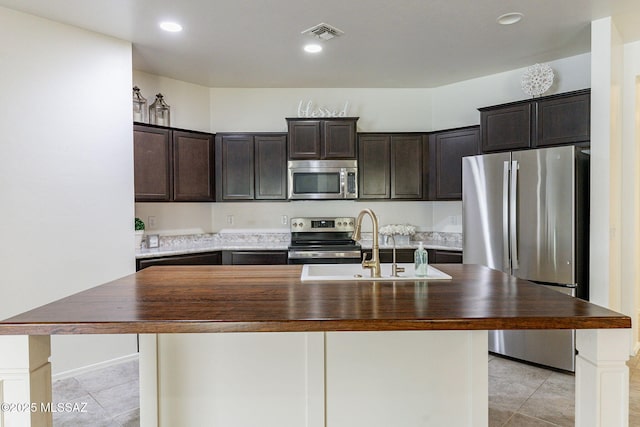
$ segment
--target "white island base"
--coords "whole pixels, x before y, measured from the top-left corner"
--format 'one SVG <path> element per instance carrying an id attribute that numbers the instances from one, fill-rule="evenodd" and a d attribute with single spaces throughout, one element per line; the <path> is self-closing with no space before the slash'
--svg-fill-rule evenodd
<path id="1" fill-rule="evenodd" d="M 234 333 L 224 334 L 170 334 L 141 336 L 141 427 L 166 426 L 307 427 L 446 426 L 486 426 L 488 421 L 487 331 L 402 331 L 395 332 Z"/>
<path id="2" fill-rule="evenodd" d="M 325 426 L 484 426 L 488 424 L 487 373 L 487 331 L 407 331 L 403 332 L 359 332 L 168 334 L 140 336 L 141 427 L 196 426 L 296 426 L 318 427 Z M 601 329 L 597 330 L 577 330 L 576 425 L 583 427 L 628 427 L 629 383 L 629 329 Z M 52 426 L 51 412 L 10 409 L 15 406 L 48 404 L 51 400 L 50 345 L 48 336 L 0 336 L 0 401 L 4 404 L 0 416 L 0 427 L 19 427 Z"/>
<path id="3" fill-rule="evenodd" d="M 406 426 L 488 426 L 488 364 L 486 331 L 399 331 L 393 332 L 236 333 L 210 334 L 165 334 L 140 336 L 141 427 L 189 426 L 369 427 L 397 425 Z M 577 330 L 577 343 L 580 353 L 577 359 L 576 386 L 576 426 L 628 426 L 629 378 L 626 363 L 629 353 L 627 329 Z"/>

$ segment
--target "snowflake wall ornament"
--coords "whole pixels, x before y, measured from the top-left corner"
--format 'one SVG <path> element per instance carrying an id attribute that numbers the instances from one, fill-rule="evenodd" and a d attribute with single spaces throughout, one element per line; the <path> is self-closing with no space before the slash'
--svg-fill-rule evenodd
<path id="1" fill-rule="evenodd" d="M 521 79 L 521 85 L 524 92 L 533 97 L 539 96 L 546 92 L 550 88 L 553 83 L 554 75 L 552 68 L 547 64 L 536 64 L 527 68 Z"/>

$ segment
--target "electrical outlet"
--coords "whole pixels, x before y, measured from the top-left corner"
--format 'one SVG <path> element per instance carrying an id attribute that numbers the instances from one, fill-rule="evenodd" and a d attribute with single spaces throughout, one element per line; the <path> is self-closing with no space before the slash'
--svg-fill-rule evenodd
<path id="1" fill-rule="evenodd" d="M 282 215 L 281 218 L 281 222 L 283 225 L 287 225 L 288 223 L 288 216 L 286 215 Z"/>
<path id="2" fill-rule="evenodd" d="M 232 225 L 234 224 L 234 216 L 232 215 L 227 215 L 226 220 L 227 220 L 227 224 Z"/>
<path id="3" fill-rule="evenodd" d="M 156 227 L 156 217 L 154 216 L 148 216 L 148 220 L 147 222 L 149 229 L 155 229 Z"/>

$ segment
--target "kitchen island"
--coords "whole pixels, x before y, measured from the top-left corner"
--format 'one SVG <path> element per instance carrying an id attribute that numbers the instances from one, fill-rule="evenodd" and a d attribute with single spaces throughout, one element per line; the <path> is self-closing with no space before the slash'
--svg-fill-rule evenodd
<path id="1" fill-rule="evenodd" d="M 131 333 L 140 334 L 141 418 L 142 426 L 167 425 L 286 425 L 329 426 L 422 425 L 487 426 L 487 329 L 577 329 L 578 355 L 576 377 L 576 424 L 583 426 L 627 426 L 628 410 L 628 369 L 630 318 L 587 302 L 563 295 L 480 265 L 436 265 L 453 279 L 444 281 L 376 281 L 300 282 L 301 266 L 198 266 L 152 267 L 0 322 L 0 354 L 15 353 L 15 358 L 0 356 L 0 380 L 26 366 L 33 389 L 26 399 L 47 399 L 48 335 Z M 24 415 L 12 412 L 4 416 Z"/>

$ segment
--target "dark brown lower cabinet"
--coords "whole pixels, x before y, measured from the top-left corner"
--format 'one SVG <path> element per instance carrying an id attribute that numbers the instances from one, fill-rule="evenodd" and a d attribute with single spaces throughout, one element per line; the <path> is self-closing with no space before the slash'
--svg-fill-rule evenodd
<path id="1" fill-rule="evenodd" d="M 463 253 L 460 251 L 454 251 L 444 250 L 431 249 L 429 252 L 429 263 L 463 263 Z"/>
<path id="2" fill-rule="evenodd" d="M 288 261 L 287 250 L 274 250 L 260 251 L 253 250 L 249 251 L 220 251 L 192 254 L 136 259 L 136 271 L 155 265 L 278 265 L 286 265 Z M 462 252 L 458 251 L 437 250 L 429 249 L 429 263 L 462 263 Z M 414 263 L 414 249 L 396 249 L 396 263 Z M 393 263 L 393 249 L 380 249 L 379 255 L 382 263 Z M 363 249 L 362 252 L 371 258 L 371 249 Z"/>
<path id="3" fill-rule="evenodd" d="M 414 249 L 396 249 L 396 263 L 414 263 Z M 393 249 L 379 249 L 380 263 L 393 263 Z M 370 259 L 372 251 L 371 249 L 363 249 L 362 253 L 367 255 L 367 258 Z"/>
<path id="4" fill-rule="evenodd" d="M 432 249 L 428 249 L 428 263 L 462 263 L 462 251 L 453 251 Z M 414 249 L 404 249 L 396 249 L 396 263 L 414 263 Z M 393 263 L 393 249 L 380 249 L 379 253 L 380 257 L 380 262 L 385 263 Z M 363 249 L 362 253 L 367 255 L 369 259 L 371 256 L 371 249 Z"/>
<path id="5" fill-rule="evenodd" d="M 136 262 L 136 270 L 138 271 L 150 266 L 159 265 L 220 265 L 222 259 L 220 251 L 216 251 L 214 252 L 210 252 L 194 254 L 189 254 L 137 259 Z"/>
<path id="6" fill-rule="evenodd" d="M 288 255 L 287 251 L 280 251 L 275 250 L 271 251 L 222 251 L 222 265 L 282 265 L 288 263 Z"/>

